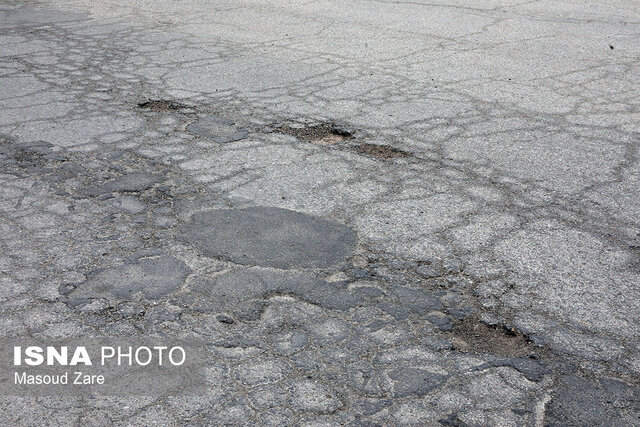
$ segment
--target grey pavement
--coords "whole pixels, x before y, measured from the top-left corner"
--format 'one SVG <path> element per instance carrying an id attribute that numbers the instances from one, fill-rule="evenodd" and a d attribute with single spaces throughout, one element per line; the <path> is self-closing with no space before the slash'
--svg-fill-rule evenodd
<path id="1" fill-rule="evenodd" d="M 352 425 L 501 426 L 640 425 L 640 42 L 640 3 L 617 0 L 468 1 L 124 0 L 13 0 L 0 3 L 0 328 L 3 336 L 48 339 L 106 334 L 115 337 L 160 336 L 208 342 L 207 393 L 193 397 L 0 397 L 0 425 Z"/>

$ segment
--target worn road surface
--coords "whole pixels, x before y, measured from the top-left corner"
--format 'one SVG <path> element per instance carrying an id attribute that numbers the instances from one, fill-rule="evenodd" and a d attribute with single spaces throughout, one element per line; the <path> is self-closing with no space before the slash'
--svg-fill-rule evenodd
<path id="1" fill-rule="evenodd" d="M 208 343 L 207 394 L 184 398 L 155 396 L 0 397 L 0 425 L 424 425 L 445 426 L 640 425 L 640 3 L 631 1 L 549 0 L 538 1 L 234 0 L 92 0 L 4 1 L 0 5 L 0 326 L 3 337 L 31 337 L 42 341 L 99 334 L 194 339 Z"/>

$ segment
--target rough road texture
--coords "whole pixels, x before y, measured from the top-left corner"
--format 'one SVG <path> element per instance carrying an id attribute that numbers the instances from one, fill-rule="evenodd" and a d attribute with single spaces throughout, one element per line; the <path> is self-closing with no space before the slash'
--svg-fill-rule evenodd
<path id="1" fill-rule="evenodd" d="M 210 394 L 195 398 L 1 398 L 0 425 L 206 424 L 221 425 L 620 425 L 640 425 L 640 164 L 637 151 L 640 132 L 640 9 L 637 2 L 621 1 L 292 1 L 239 0 L 217 1 L 51 0 L 47 2 L 3 1 L 0 9 L 0 323 L 4 336 L 63 337 L 108 333 L 115 336 L 158 335 L 203 339 L 211 343 Z M 256 247 L 240 212 L 266 212 L 253 220 L 268 242 Z M 209 229 L 221 214 L 225 230 Z"/>

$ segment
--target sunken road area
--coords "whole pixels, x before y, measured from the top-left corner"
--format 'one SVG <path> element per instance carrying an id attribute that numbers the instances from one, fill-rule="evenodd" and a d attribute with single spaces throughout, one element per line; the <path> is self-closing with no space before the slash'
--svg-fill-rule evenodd
<path id="1" fill-rule="evenodd" d="M 23 0 L 0 4 L 0 328 L 3 337 L 28 337 L 42 341 L 101 334 L 115 337 L 162 337 L 207 343 L 206 392 L 190 397 L 152 396 L 0 397 L 0 425 L 441 425 L 445 426 L 640 425 L 640 167 L 638 149 L 640 130 L 640 3 L 619 0 L 465 1 L 299 1 Z"/>

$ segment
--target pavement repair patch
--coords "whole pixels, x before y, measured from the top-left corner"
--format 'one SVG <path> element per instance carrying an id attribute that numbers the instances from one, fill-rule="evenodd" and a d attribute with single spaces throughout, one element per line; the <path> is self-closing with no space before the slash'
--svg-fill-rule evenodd
<path id="1" fill-rule="evenodd" d="M 162 255 L 157 257 L 140 259 L 128 264 L 112 267 L 98 271 L 94 274 L 89 276 L 88 280 L 81 284 L 69 294 L 71 300 L 79 299 L 98 298 L 126 300 L 136 297 L 140 293 L 147 299 L 156 300 L 177 290 L 182 284 L 191 270 L 182 261 L 167 255 Z"/>
<path id="2" fill-rule="evenodd" d="M 640 418 L 637 413 L 640 408 L 640 390 L 635 386 L 631 387 L 621 381 L 614 379 L 603 379 L 596 381 L 580 377 L 576 375 L 566 375 L 559 378 L 558 387 L 552 400 L 548 405 L 547 420 L 548 425 L 599 425 L 622 426 L 638 425 Z"/>
<path id="3" fill-rule="evenodd" d="M 248 133 L 245 129 L 239 129 L 233 121 L 225 118 L 214 115 L 208 115 L 210 116 L 205 116 L 188 125 L 186 129 L 190 132 L 218 143 L 227 143 L 241 140 L 247 137 Z"/>
<path id="4" fill-rule="evenodd" d="M 217 277 L 212 281 L 200 281 L 189 286 L 192 290 L 210 298 L 211 308 L 223 311 L 232 311 L 236 316 L 245 320 L 255 320 L 259 317 L 264 305 L 255 301 L 265 301 L 273 295 L 286 295 L 296 297 L 310 303 L 332 310 L 347 310 L 358 305 L 362 300 L 348 290 L 346 282 L 340 282 L 330 283 L 315 275 L 306 272 L 273 270 L 261 267 L 252 267 L 234 270 Z"/>
<path id="5" fill-rule="evenodd" d="M 211 257 L 226 259 L 238 264 L 268 266 L 284 269 L 301 268 L 328 268 L 343 262 L 351 253 L 355 244 L 356 235 L 353 230 L 337 222 L 289 210 L 270 207 L 253 207 L 244 209 L 234 209 L 212 210 L 194 214 L 191 220 L 180 228 L 180 237 L 206 255 Z"/>

